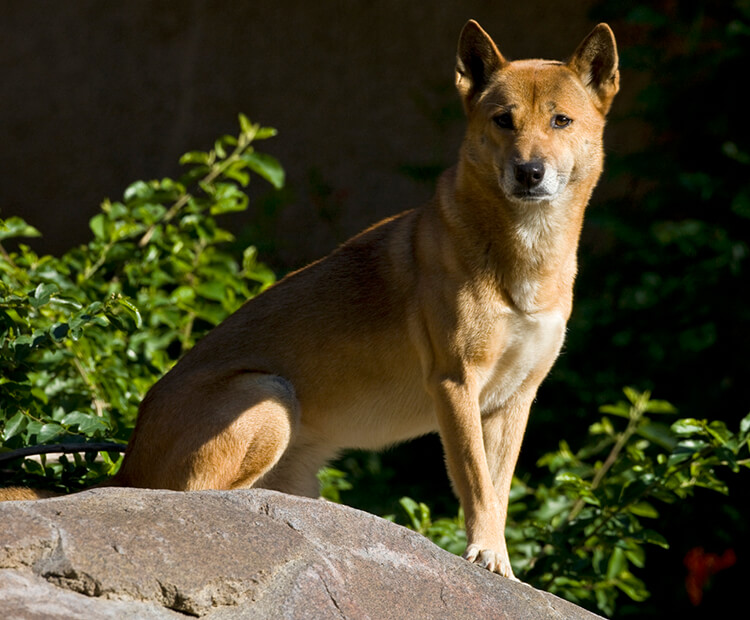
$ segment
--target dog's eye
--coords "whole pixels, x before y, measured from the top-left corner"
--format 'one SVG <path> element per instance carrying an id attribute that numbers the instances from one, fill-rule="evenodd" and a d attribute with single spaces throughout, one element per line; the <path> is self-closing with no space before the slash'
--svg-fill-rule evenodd
<path id="1" fill-rule="evenodd" d="M 552 126 L 555 128 L 563 128 L 568 126 L 572 123 L 572 119 L 562 114 L 558 114 L 553 117 L 552 122 Z"/>
<path id="2" fill-rule="evenodd" d="M 499 127 L 503 129 L 513 129 L 513 120 L 512 115 L 508 112 L 495 116 L 493 119 L 494 123 Z"/>

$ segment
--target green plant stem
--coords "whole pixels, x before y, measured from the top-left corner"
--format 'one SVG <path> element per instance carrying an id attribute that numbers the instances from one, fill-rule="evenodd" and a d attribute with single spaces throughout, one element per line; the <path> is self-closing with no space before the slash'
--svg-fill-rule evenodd
<path id="1" fill-rule="evenodd" d="M 597 471 L 592 481 L 591 488 L 592 491 L 598 488 L 607 473 L 616 462 L 620 453 L 637 429 L 638 423 L 640 419 L 640 415 L 631 419 L 626 429 L 619 437 L 602 465 Z M 571 522 L 578 516 L 585 505 L 585 501 L 582 497 L 577 500 L 568 516 L 567 521 Z"/>
<path id="2" fill-rule="evenodd" d="M 240 134 L 237 145 L 231 154 L 221 163 L 213 166 L 209 172 L 198 184 L 206 184 L 210 185 L 214 180 L 223 174 L 226 169 L 239 160 L 242 154 L 252 142 L 259 128 L 254 126 L 252 129 L 244 133 Z M 154 233 L 158 225 L 171 221 L 188 202 L 194 196 L 190 193 L 186 192 L 169 208 L 159 222 L 153 223 L 142 237 L 138 243 L 139 247 L 144 247 L 148 244 Z"/>
<path id="3" fill-rule="evenodd" d="M 10 265 L 12 267 L 17 270 L 17 267 L 9 254 L 2 244 L 1 242 L 0 245 L 0 254 Z"/>
<path id="4" fill-rule="evenodd" d="M 586 542 L 598 536 L 611 520 L 617 515 L 626 511 L 629 507 L 645 498 L 648 498 L 653 489 L 657 486 L 657 480 L 655 479 L 636 497 L 633 498 L 626 503 L 607 510 L 605 508 L 601 519 L 594 529 L 587 535 L 582 543 L 571 548 L 571 552 L 587 549 Z M 667 478 L 664 481 L 664 486 L 674 476 L 684 470 L 692 466 L 693 462 L 707 457 L 712 451 L 712 447 L 706 447 L 694 455 L 695 458 L 684 462 L 667 474 Z M 555 574 L 551 574 L 547 580 L 540 583 L 540 587 L 545 590 L 550 588 L 559 575 Z M 573 519 L 569 519 L 564 522 L 568 523 Z M 624 445 L 620 447 L 620 451 Z"/>
<path id="5" fill-rule="evenodd" d="M 114 247 L 115 243 L 114 241 L 110 241 L 105 245 L 100 254 L 96 262 L 86 269 L 83 276 L 85 280 L 89 280 L 98 270 L 105 262 L 110 250 Z"/>

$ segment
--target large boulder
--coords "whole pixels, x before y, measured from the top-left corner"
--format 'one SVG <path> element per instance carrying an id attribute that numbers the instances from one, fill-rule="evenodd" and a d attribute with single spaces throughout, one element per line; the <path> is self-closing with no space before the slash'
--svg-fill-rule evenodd
<path id="1" fill-rule="evenodd" d="M 348 507 L 261 490 L 184 493 L 133 489 L 101 488 L 63 498 L 0 503 L 0 605 L 4 618 L 179 618 L 186 614 L 210 619 L 237 618 L 438 619 L 461 618 L 524 619 L 590 619 L 596 616 L 552 595 L 490 573 L 444 551 L 410 530 Z"/>

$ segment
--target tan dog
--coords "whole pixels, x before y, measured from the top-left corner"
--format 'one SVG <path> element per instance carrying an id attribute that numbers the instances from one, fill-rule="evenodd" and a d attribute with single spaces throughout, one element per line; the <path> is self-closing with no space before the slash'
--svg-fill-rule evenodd
<path id="1" fill-rule="evenodd" d="M 431 432 L 440 432 L 451 479 L 465 512 L 468 542 L 465 558 L 512 578 L 504 534 L 509 490 L 531 403 L 560 350 L 571 309 L 578 240 L 585 208 L 603 167 L 602 135 L 607 111 L 618 88 L 617 54 L 613 36 L 606 24 L 595 27 L 567 64 L 542 60 L 506 61 L 477 22 L 469 21 L 459 40 L 456 82 L 469 122 L 458 165 L 441 176 L 435 198 L 427 205 L 383 221 L 355 237 L 327 257 L 287 277 L 245 305 L 196 345 L 146 396 L 121 469 L 111 484 L 183 490 L 260 487 L 317 497 L 316 471 L 346 448 L 377 449 Z"/>

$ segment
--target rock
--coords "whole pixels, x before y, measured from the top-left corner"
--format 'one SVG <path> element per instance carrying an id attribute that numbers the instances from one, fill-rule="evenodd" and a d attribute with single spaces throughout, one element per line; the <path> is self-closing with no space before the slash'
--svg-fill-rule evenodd
<path id="1" fill-rule="evenodd" d="M 0 604 L 5 620 L 47 618 L 175 618 L 187 615 L 213 619 L 233 618 L 336 619 L 440 618 L 549 619 L 588 619 L 598 617 L 556 597 L 490 573 L 444 551 L 410 530 L 348 507 L 263 490 L 180 492 L 114 488 L 101 488 L 62 498 L 0 503 Z"/>

